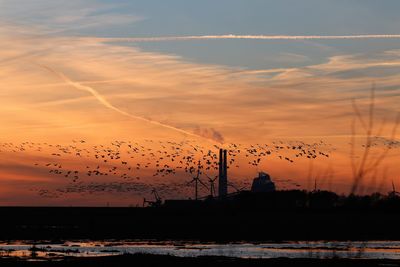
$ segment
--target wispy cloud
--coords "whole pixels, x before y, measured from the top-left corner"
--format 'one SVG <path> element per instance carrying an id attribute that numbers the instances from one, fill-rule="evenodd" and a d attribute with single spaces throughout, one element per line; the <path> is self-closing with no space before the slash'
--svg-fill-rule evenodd
<path id="1" fill-rule="evenodd" d="M 172 36 L 150 37 L 137 37 L 115 38 L 99 38 L 95 39 L 96 41 L 109 42 L 152 42 L 175 41 L 205 40 L 294 40 L 292 41 L 301 40 L 350 40 L 381 39 L 400 39 L 400 34 L 387 35 L 387 34 L 379 35 L 381 34 L 369 35 L 240 35 L 228 34 L 226 35 L 210 35 L 188 36 Z"/>
<path id="2" fill-rule="evenodd" d="M 112 42 L 169 41 L 175 39 L 145 38 L 86 38 L 48 35 L 33 31 L 35 38 L 24 38 L 12 33 L 14 28 L 2 29 L 0 36 L 2 47 L 0 54 L 0 82 L 2 86 L 0 102 L 0 133 L 3 138 L 11 141 L 32 140 L 49 140 L 54 143 L 63 143 L 77 137 L 89 139 L 99 143 L 117 139 L 141 140 L 145 138 L 182 140 L 181 133 L 198 135 L 223 142 L 260 143 L 278 139 L 327 140 L 339 148 L 334 159 L 340 171 L 337 183 L 346 184 L 346 154 L 349 124 L 353 115 L 350 99 L 358 98 L 361 111 L 369 105 L 365 99 L 372 82 L 377 83 L 377 120 L 387 118 L 383 136 L 393 123 L 390 116 L 399 110 L 400 92 L 400 74 L 396 71 L 400 66 L 400 55 L 398 51 L 390 51 L 369 55 L 342 55 L 329 57 L 326 62 L 298 67 L 252 70 L 192 62 L 176 56 L 144 51 L 132 46 L 124 47 Z M 284 176 L 289 174 L 301 178 L 302 164 L 290 168 L 277 164 L 272 159 L 266 166 L 273 175 Z M 16 177 L 22 181 L 31 169 L 24 169 L 22 174 L 18 175 L 18 161 L 21 166 L 33 158 L 20 158 L 4 172 L 4 177 Z M 328 37 L 340 39 L 400 38 L 396 36 L 368 36 Z M 208 39 L 241 39 L 247 36 L 215 36 Z M 189 36 L 179 40 L 207 39 L 207 36 Z M 292 60 L 303 60 L 303 57 L 293 54 L 285 54 Z M 261 36 L 262 40 L 278 40 L 283 37 Z M 64 17 L 58 22 L 68 23 L 77 19 Z M 33 180 L 46 175 L 42 170 L 33 176 Z M 370 74 L 371 70 L 386 73 L 377 77 Z M 8 188 L 17 188 L 18 182 L 8 183 Z M 392 161 L 393 171 L 398 171 L 395 160 Z M 299 37 L 291 36 L 289 40 L 299 40 Z M 1 158 L 8 158 L 9 154 L 2 154 Z M 328 38 L 308 36 L 316 39 Z M 38 63 L 48 68 L 39 67 Z"/>
<path id="3" fill-rule="evenodd" d="M 387 52 L 372 58 L 351 55 L 330 57 L 327 62 L 303 67 L 291 68 L 248 70 L 215 65 L 207 65 L 188 62 L 178 57 L 146 52 L 133 47 L 123 47 L 100 42 L 89 43 L 78 37 L 42 37 L 43 42 L 37 45 L 37 40 L 22 40 L 15 46 L 12 36 L 2 37 L 4 47 L 0 57 L 13 60 L 4 60 L 1 66 L 3 83 L 7 83 L 9 88 L 13 88 L 6 95 L 4 108 L 14 102 L 14 107 L 35 107 L 46 112 L 59 107 L 58 113 L 84 113 L 94 108 L 92 99 L 87 97 L 87 92 L 94 96 L 101 96 L 96 100 L 107 108 L 125 117 L 140 117 L 143 122 L 159 123 L 171 126 L 183 132 L 193 132 L 196 127 L 204 129 L 214 129 L 227 139 L 252 139 L 259 135 L 259 131 L 264 132 L 263 136 L 290 136 L 287 126 L 296 127 L 296 136 L 338 135 L 327 127 L 335 120 L 339 121 L 335 130 L 344 133 L 348 130 L 346 118 L 352 113 L 348 105 L 349 98 L 361 97 L 374 80 L 381 89 L 381 101 L 386 103 L 385 108 L 394 112 L 396 107 L 393 101 L 398 97 L 396 87 L 400 85 L 398 75 L 394 70 L 400 66 L 400 60 L 395 52 Z M 26 65 L 25 62 L 38 62 L 57 70 L 57 75 L 51 75 L 34 65 Z M 381 77 L 370 76 L 370 69 L 387 73 Z M 29 51 L 38 49 L 42 52 L 34 54 Z M 70 87 L 81 88 L 75 91 Z M 40 116 L 36 116 L 36 120 L 41 120 Z"/>
<path id="4" fill-rule="evenodd" d="M 145 17 L 130 13 L 114 12 L 123 5 L 119 3 L 101 3 L 95 0 L 57 1 L 42 0 L 33 2 L 29 1 L 3 1 L 0 1 L 1 8 L 0 11 L 0 21 L 3 25 L 6 24 L 22 33 L 30 35 L 68 35 L 81 34 L 90 30 L 108 29 L 107 27 L 124 25 L 128 25 L 143 20 Z"/>
<path id="5" fill-rule="evenodd" d="M 139 116 L 129 113 L 117 107 L 112 104 L 102 95 L 98 91 L 91 87 L 86 85 L 83 85 L 77 82 L 73 81 L 64 74 L 44 65 L 39 65 L 57 76 L 67 84 L 75 88 L 89 93 L 105 107 L 114 111 L 122 115 L 133 119 L 138 120 L 158 126 L 190 136 L 203 138 L 221 143 L 223 143 L 223 139 L 221 135 L 213 129 L 210 131 L 206 131 L 200 130 L 197 127 L 194 132 L 190 132 L 164 123 Z"/>

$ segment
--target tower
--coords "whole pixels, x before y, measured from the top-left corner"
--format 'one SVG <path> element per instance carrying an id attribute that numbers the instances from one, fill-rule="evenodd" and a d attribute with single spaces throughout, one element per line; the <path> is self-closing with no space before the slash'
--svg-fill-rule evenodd
<path id="1" fill-rule="evenodd" d="M 219 198 L 223 198 L 227 196 L 228 190 L 227 171 L 227 150 L 221 149 L 220 148 L 219 155 L 219 186 L 218 190 L 219 192 Z"/>

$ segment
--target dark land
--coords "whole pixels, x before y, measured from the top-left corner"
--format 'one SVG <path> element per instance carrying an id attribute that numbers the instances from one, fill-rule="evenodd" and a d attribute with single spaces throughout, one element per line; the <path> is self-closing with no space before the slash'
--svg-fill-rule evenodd
<path id="1" fill-rule="evenodd" d="M 124 255 L 120 256 L 77 258 L 69 257 L 56 261 L 47 260 L 39 261 L 28 261 L 14 258 L 4 259 L 0 259 L 0 266 L 7 266 L 12 267 L 16 266 L 21 267 L 27 266 L 28 267 L 34 266 L 41 267 L 68 267 L 72 266 L 77 267 L 92 267 L 111 266 L 115 267 L 138 266 L 144 267 L 163 266 L 185 267 L 189 266 L 194 267 L 200 266 L 237 267 L 279 266 L 314 267 L 326 266 L 357 267 L 394 266 L 400 266 L 400 262 L 393 260 L 374 260 L 352 259 L 332 259 L 328 260 L 320 259 L 289 259 L 285 258 L 271 259 L 243 259 L 220 257 L 208 257 L 184 258 L 169 256 L 164 256 L 137 254 L 135 255 Z"/>
<path id="2" fill-rule="evenodd" d="M 243 241 L 326 240 L 400 240 L 400 197 L 383 195 L 341 197 L 333 193 L 324 191 L 313 192 L 297 191 L 278 191 L 271 193 L 258 193 L 242 192 L 224 200 L 209 199 L 202 201 L 170 201 L 158 207 L 132 208 L 58 207 L 0 207 L 0 240 L 47 240 L 56 241 L 76 239 L 89 239 L 94 240 L 113 239 L 117 240 L 136 239 L 212 241 L 216 242 Z"/>

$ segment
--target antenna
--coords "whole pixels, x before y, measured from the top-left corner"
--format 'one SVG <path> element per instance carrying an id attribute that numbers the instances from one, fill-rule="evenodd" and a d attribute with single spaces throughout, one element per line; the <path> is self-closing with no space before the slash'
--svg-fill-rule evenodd
<path id="1" fill-rule="evenodd" d="M 208 188 L 200 179 L 201 170 L 200 172 L 201 165 L 199 160 L 198 162 L 198 165 L 197 176 L 192 179 L 188 184 L 189 185 L 193 183 L 195 184 L 195 200 L 198 200 L 198 187 L 199 183 L 204 186 L 204 187 L 208 189 Z"/>
<path id="2" fill-rule="evenodd" d="M 143 199 L 143 207 L 145 207 L 147 203 L 150 207 L 157 207 L 161 206 L 162 202 L 162 200 L 158 193 L 157 192 L 155 188 L 153 189 L 152 189 L 151 193 L 154 195 L 155 199 L 156 200 L 152 201 L 146 200 L 146 198 Z"/>
<path id="3" fill-rule="evenodd" d="M 215 196 L 215 182 L 218 178 L 218 176 L 214 178 L 209 177 L 206 173 L 205 175 L 207 176 L 210 187 L 209 186 L 210 192 L 210 196 L 213 197 Z"/>
<path id="4" fill-rule="evenodd" d="M 210 185 L 210 194 L 213 198 L 215 194 L 215 182 L 217 178 L 211 179 L 211 178 L 209 179 Z"/>

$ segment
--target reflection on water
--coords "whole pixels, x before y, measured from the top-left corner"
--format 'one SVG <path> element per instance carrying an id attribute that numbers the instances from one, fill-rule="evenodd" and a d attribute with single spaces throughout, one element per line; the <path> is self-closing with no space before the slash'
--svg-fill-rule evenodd
<path id="1" fill-rule="evenodd" d="M 72 242 L 67 242 L 60 244 L 54 244 L 46 242 L 31 244 L 33 243 L 20 241 L 11 243 L 0 243 L 0 257 L 24 257 L 28 258 L 43 257 L 47 258 L 67 256 L 85 257 L 90 256 L 103 256 L 140 253 L 166 255 L 171 255 L 183 257 L 210 256 L 221 256 L 247 258 L 275 258 L 279 257 L 296 258 L 351 258 L 384 259 L 400 259 L 400 241 L 381 241 L 359 242 L 326 242 L 322 241 L 312 242 L 256 243 L 228 243 L 224 244 L 175 241 L 162 242 L 150 241 L 114 241 L 92 242 L 88 241 Z"/>

